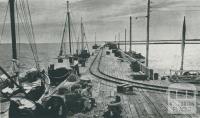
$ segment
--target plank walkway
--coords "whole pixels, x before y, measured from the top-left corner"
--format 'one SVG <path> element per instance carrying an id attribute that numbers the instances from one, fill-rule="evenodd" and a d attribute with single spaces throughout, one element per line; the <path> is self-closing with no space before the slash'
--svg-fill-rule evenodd
<path id="1" fill-rule="evenodd" d="M 109 100 L 104 98 L 109 98 L 108 96 L 112 94 L 110 93 L 115 93 L 112 95 L 120 95 L 122 100 L 123 114 L 122 112 L 123 118 L 175 118 L 195 118 L 199 117 L 199 113 L 200 113 L 198 109 L 198 114 L 190 115 L 173 115 L 168 113 L 167 98 L 168 97 L 166 93 L 158 92 L 154 91 L 150 91 L 134 88 L 134 93 L 129 95 L 116 93 L 116 86 L 114 86 L 114 84 L 97 79 L 99 78 L 93 77 L 96 81 L 98 86 L 93 93 L 99 93 L 95 95 L 96 101 L 97 99 L 97 104 L 100 104 L 100 106 L 97 106 L 95 112 L 89 112 L 90 116 L 92 116 L 92 113 L 101 114 L 102 114 L 103 108 L 105 108 L 107 103 L 109 102 Z M 100 67 L 102 71 L 107 72 L 106 74 L 120 78 L 129 79 L 130 69 L 129 64 L 125 64 L 119 60 L 115 58 L 112 54 L 110 55 L 105 55 L 105 52 L 102 59 L 104 64 L 101 63 Z M 157 81 L 158 85 L 163 84 L 161 81 Z M 154 84 L 156 84 L 152 81 L 148 82 Z M 197 96 L 197 101 L 198 103 L 199 99 Z M 111 65 L 112 63 L 114 66 L 113 68 Z M 105 86 L 110 86 L 108 87 Z"/>

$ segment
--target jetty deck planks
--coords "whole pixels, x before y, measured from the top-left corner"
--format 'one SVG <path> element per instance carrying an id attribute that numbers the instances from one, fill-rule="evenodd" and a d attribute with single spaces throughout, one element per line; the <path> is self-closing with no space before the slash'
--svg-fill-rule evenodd
<path id="1" fill-rule="evenodd" d="M 91 112 L 89 113 L 95 113 L 99 115 L 105 110 L 106 106 L 114 95 L 118 95 L 121 97 L 123 110 L 122 114 L 123 118 L 161 118 L 159 117 L 167 118 L 171 118 L 192 117 L 197 117 L 199 113 L 195 115 L 174 115 L 168 114 L 167 105 L 167 94 L 162 92 L 153 91 L 134 88 L 134 92 L 131 94 L 120 94 L 116 92 L 116 84 L 115 84 L 105 81 L 93 76 L 94 81 L 95 80 L 100 80 L 95 82 L 99 82 L 98 86 L 102 86 L 100 87 L 95 87 L 95 89 L 94 93 L 98 91 L 99 91 L 98 97 L 96 93 L 95 97 L 97 102 L 97 108 L 95 108 L 95 112 Z M 106 55 L 104 51 L 103 54 L 102 60 L 100 66 L 101 71 L 102 71 L 111 76 L 116 76 L 114 77 L 130 80 L 132 79 L 130 75 L 131 71 L 129 65 L 130 64 L 126 61 L 122 62 L 114 57 L 112 53 L 111 55 Z M 153 81 L 142 81 L 145 83 L 161 85 L 166 85 L 167 81 L 166 82 L 166 83 L 160 80 L 155 80 Z M 98 65 L 98 64 L 96 61 L 92 69 L 96 72 L 98 73 L 97 69 Z M 99 75 L 103 77 L 103 75 L 99 73 Z M 96 83 L 95 86 L 97 85 Z M 96 90 L 99 89 L 101 90 Z"/>

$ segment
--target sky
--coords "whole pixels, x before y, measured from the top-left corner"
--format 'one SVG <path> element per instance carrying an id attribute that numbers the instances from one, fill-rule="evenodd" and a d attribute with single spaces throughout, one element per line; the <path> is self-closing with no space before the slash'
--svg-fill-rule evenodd
<path id="1" fill-rule="evenodd" d="M 120 32 L 120 40 L 124 40 L 124 33 L 125 27 L 129 33 L 129 17 L 132 16 L 133 17 L 132 24 L 132 40 L 146 40 L 146 22 L 147 0 L 69 0 L 70 4 L 71 21 L 73 25 L 73 30 L 72 34 L 74 39 L 80 36 L 80 22 L 82 16 L 83 20 L 87 41 L 94 41 L 94 35 L 96 31 L 97 41 L 115 41 L 115 35 L 118 35 Z M 151 0 L 150 35 L 150 40 L 174 40 L 181 39 L 182 24 L 184 15 L 186 17 L 187 31 L 187 38 L 189 39 L 200 38 L 200 0 Z M 37 43 L 57 43 L 61 42 L 62 35 L 66 14 L 66 0 L 29 0 L 29 3 L 31 14 L 35 35 Z M 5 14 L 6 5 L 9 0 L 0 0 L 0 31 L 2 31 L 4 18 Z M 10 42 L 9 21 L 9 16 L 6 21 L 5 33 L 1 37 L 1 42 Z M 26 39 L 24 33 L 22 33 L 21 42 L 26 42 Z M 66 40 L 68 40 L 67 35 L 66 36 Z"/>

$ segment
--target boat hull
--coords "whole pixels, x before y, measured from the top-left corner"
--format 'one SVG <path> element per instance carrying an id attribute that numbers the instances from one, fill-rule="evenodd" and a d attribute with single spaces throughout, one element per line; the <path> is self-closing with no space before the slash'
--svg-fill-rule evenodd
<path id="1" fill-rule="evenodd" d="M 64 68 L 65 67 L 60 67 L 62 68 L 58 68 L 53 70 L 48 70 L 48 74 L 51 82 L 51 85 L 57 85 L 66 79 L 70 74 L 71 72 L 72 74 L 72 70 Z"/>

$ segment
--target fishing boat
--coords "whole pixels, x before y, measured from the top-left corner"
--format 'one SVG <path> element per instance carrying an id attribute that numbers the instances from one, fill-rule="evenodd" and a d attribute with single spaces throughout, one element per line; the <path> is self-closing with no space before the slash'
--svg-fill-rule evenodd
<path id="1" fill-rule="evenodd" d="M 84 68 L 85 64 L 85 63 L 90 56 L 90 54 L 87 42 L 85 41 L 86 39 L 86 35 L 84 29 L 84 25 L 82 21 L 82 17 L 81 20 L 81 48 L 79 56 L 78 54 L 79 62 Z M 85 44 L 86 42 L 86 46 Z"/>
<path id="2" fill-rule="evenodd" d="M 39 60 L 37 53 L 37 50 L 35 42 L 35 38 L 32 23 L 29 5 L 28 1 L 20 1 L 25 5 L 26 5 L 25 9 L 23 9 L 25 14 L 23 14 L 25 19 L 21 19 L 21 23 L 25 20 L 26 20 L 26 28 L 24 29 L 25 33 L 29 33 L 27 38 L 29 39 L 29 45 L 31 46 L 31 50 L 33 54 L 36 67 L 25 71 L 19 68 L 19 59 L 17 51 L 17 45 L 16 29 L 20 29 L 15 27 L 16 25 L 15 19 L 19 20 L 20 22 L 18 15 L 22 15 L 22 10 L 21 12 L 18 8 L 20 3 L 15 2 L 15 0 L 9 0 L 8 4 L 10 9 L 10 20 L 11 28 L 12 50 L 12 60 L 11 71 L 7 71 L 3 68 L 0 65 L 0 70 L 3 74 L 0 76 L 1 80 L 6 80 L 1 82 L 4 83 L 4 87 L 2 87 L 1 92 L 4 98 L 10 101 L 9 112 L 9 118 L 17 118 L 26 117 L 26 114 L 23 114 L 25 110 L 34 109 L 36 105 L 37 101 L 38 102 L 48 93 L 50 81 L 48 76 L 45 72 L 45 71 L 40 69 Z M 15 12 L 17 12 L 17 15 L 15 15 Z M 24 26 L 25 24 L 20 24 Z M 19 23 L 17 26 L 19 27 Z"/>
<path id="3" fill-rule="evenodd" d="M 180 83 L 186 83 L 199 84 L 200 82 L 200 70 L 170 70 L 170 74 L 169 78 L 170 76 L 170 80 L 171 82 Z"/>
<path id="4" fill-rule="evenodd" d="M 95 44 L 91 47 L 94 49 L 96 49 L 100 47 L 100 46 L 96 44 L 96 31 L 95 34 Z"/>
<path id="5" fill-rule="evenodd" d="M 186 25 L 185 16 L 184 18 L 182 32 L 182 36 L 181 51 L 181 65 L 180 70 L 170 70 L 170 76 L 169 80 L 172 82 L 183 83 L 192 83 L 196 84 L 200 83 L 200 70 L 184 70 L 183 66 L 184 64 L 184 57 L 185 47 L 186 31 Z"/>
<path id="6" fill-rule="evenodd" d="M 125 53 L 137 60 L 142 63 L 145 63 L 145 57 L 140 53 L 138 53 L 134 51 L 130 51 Z"/>
<path id="7" fill-rule="evenodd" d="M 57 85 L 66 79 L 72 72 L 73 71 L 72 68 L 74 61 L 74 57 L 72 53 L 71 34 L 71 26 L 69 6 L 69 2 L 67 0 L 67 11 L 66 18 L 63 31 L 62 38 L 61 42 L 60 49 L 59 53 L 56 59 L 58 61 L 53 64 L 50 64 L 49 68 L 48 66 L 48 74 L 50 78 L 52 86 L 53 85 Z M 66 49 L 65 36 L 67 28 L 68 28 L 69 49 L 70 53 L 68 54 L 67 55 Z"/>

